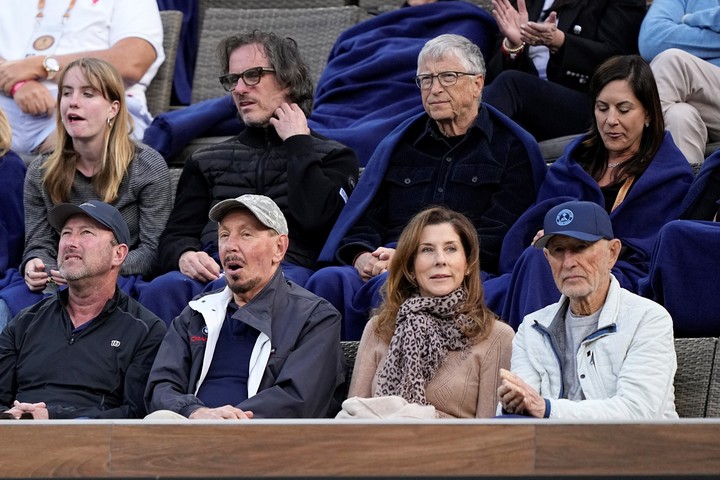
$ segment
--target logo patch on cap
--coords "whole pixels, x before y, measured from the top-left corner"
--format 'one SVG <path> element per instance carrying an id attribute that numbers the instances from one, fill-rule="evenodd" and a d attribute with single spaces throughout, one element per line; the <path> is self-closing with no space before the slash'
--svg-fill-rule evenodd
<path id="1" fill-rule="evenodd" d="M 565 226 L 571 223 L 574 219 L 574 215 L 572 211 L 568 209 L 563 209 L 558 213 L 556 217 L 556 221 L 557 225 L 561 226 Z"/>

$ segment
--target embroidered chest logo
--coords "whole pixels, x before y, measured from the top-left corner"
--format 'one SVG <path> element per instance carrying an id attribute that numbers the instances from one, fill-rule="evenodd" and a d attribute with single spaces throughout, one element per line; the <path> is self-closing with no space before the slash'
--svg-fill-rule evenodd
<path id="1" fill-rule="evenodd" d="M 118 340 L 112 340 L 110 343 L 111 347 L 118 348 L 121 344 L 122 343 Z"/>
<path id="2" fill-rule="evenodd" d="M 201 331 L 202 335 L 192 335 L 190 336 L 190 340 L 191 344 L 206 343 L 207 341 L 208 330 L 207 326 L 204 326 Z"/>

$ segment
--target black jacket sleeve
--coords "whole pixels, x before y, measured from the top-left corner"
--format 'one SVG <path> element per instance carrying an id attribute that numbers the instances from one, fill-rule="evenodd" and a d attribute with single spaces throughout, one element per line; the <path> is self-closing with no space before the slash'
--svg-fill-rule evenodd
<path id="1" fill-rule="evenodd" d="M 207 217 L 212 200 L 209 186 L 196 161 L 191 156 L 187 161 L 178 182 L 175 203 L 160 241 L 159 253 L 162 272 L 167 272 L 178 269 L 179 257 L 187 250 L 198 251 L 202 249 L 200 238 L 203 230 L 208 221 Z"/>
<path id="2" fill-rule="evenodd" d="M 336 142 L 327 140 L 321 137 L 306 135 L 295 135 L 285 140 L 285 146 L 288 156 L 288 196 L 290 215 L 306 230 L 318 230 L 326 235 L 339 215 L 356 183 L 358 175 L 358 166 L 355 154 L 351 149 Z M 319 144 L 325 144 L 323 148 L 319 148 Z"/>

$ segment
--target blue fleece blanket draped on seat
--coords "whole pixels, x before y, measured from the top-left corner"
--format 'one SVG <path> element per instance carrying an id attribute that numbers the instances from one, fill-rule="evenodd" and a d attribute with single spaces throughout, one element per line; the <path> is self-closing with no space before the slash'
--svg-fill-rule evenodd
<path id="1" fill-rule="evenodd" d="M 642 280 L 639 286 L 640 294 L 665 306 L 673 319 L 674 329 L 676 337 L 720 337 L 720 297 L 715 289 L 720 265 L 720 223 L 708 221 L 686 220 L 677 220 L 667 224 L 661 229 L 654 247 L 648 277 Z M 720 166 L 720 151 L 717 151 L 706 160 L 692 185 L 683 203 L 683 208 L 687 208 L 701 195 L 707 186 L 711 173 Z"/>
<path id="2" fill-rule="evenodd" d="M 3 279 L 7 270 L 18 266 L 21 262 L 24 243 L 24 221 L 23 190 L 26 167 L 22 159 L 14 151 L 8 151 L 0 157 L 0 189 L 3 197 L 0 206 L 0 289 L 3 285 Z"/>
<path id="3" fill-rule="evenodd" d="M 359 164 L 365 166 L 378 144 L 396 127 L 407 118 L 423 111 L 420 93 L 414 81 L 417 70 L 417 57 L 425 42 L 441 34 L 450 33 L 464 36 L 480 47 L 484 56 L 488 58 L 494 45 L 497 26 L 491 15 L 478 6 L 462 1 L 446 1 L 391 11 L 362 22 L 348 29 L 339 36 L 330 54 L 328 62 L 318 82 L 311 125 L 313 129 L 354 149 L 358 156 Z"/>
<path id="4" fill-rule="evenodd" d="M 516 330 L 525 315 L 557 301 L 560 295 L 556 287 L 548 264 L 541 250 L 530 246 L 533 237 L 542 226 L 544 215 L 552 207 L 568 200 L 580 200 L 591 201 L 605 207 L 604 195 L 597 183 L 573 158 L 573 151 L 584 138 L 579 138 L 567 146 L 562 156 L 549 168 L 535 205 L 519 218 L 505 237 L 501 251 L 500 276 L 486 280 L 484 284 L 487 304 Z M 693 179 L 692 169 L 672 140 L 667 131 L 660 148 L 645 172 L 637 179 L 624 200 L 610 215 L 615 236 L 623 242 L 621 255 L 612 272 L 623 288 L 637 293 L 639 280 L 646 276 L 649 270 L 651 254 L 658 232 L 663 225 L 679 217 L 683 200 Z"/>
<path id="5" fill-rule="evenodd" d="M 407 118 L 423 111 L 420 93 L 414 81 L 417 69 L 417 58 L 421 49 L 428 40 L 444 33 L 454 33 L 464 36 L 479 46 L 484 55 L 488 57 L 494 44 L 497 27 L 491 15 L 480 7 L 463 1 L 443 1 L 420 6 L 403 8 L 382 14 L 362 22 L 348 29 L 338 37 L 316 88 L 313 112 L 309 120 L 310 128 L 355 149 L 360 166 L 365 166 L 377 145 L 398 125 Z M 145 132 L 144 142 L 167 158 L 179 152 L 194 138 L 202 136 L 235 135 L 244 127 L 238 119 L 231 95 L 196 103 L 183 109 L 160 114 Z"/>

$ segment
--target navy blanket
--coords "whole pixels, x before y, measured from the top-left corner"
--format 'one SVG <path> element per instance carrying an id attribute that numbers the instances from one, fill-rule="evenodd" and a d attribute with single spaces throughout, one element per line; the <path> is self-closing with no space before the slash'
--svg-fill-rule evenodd
<path id="1" fill-rule="evenodd" d="M 2 192 L 2 200 L 0 204 L 0 280 L 4 277 L 6 270 L 18 266 L 21 261 L 24 243 L 24 223 L 23 188 L 26 169 L 25 165 L 20 157 L 12 151 L 7 151 L 0 159 L 0 192 Z"/>
<path id="2" fill-rule="evenodd" d="M 560 295 L 554 284 L 549 267 L 540 250 L 530 246 L 533 237 L 541 227 L 545 213 L 555 205 L 573 199 L 591 201 L 605 207 L 604 197 L 597 183 L 572 157 L 572 152 L 583 138 L 579 138 L 567 146 L 562 156 L 549 168 L 535 205 L 522 215 L 508 232 L 502 245 L 500 271 L 505 274 L 484 282 L 487 304 L 516 329 L 526 314 L 557 301 Z M 615 236 L 621 240 L 623 245 L 621 256 L 612 271 L 622 287 L 637 293 L 639 280 L 646 276 L 649 269 L 651 255 L 658 232 L 663 225 L 679 217 L 683 200 L 693 179 L 692 169 L 667 132 L 662 144 L 650 165 L 629 191 L 626 198 L 610 215 Z"/>
<path id="3" fill-rule="evenodd" d="M 665 225 L 660 232 L 654 247 L 648 277 L 640 281 L 639 293 L 663 305 L 672 316 L 676 337 L 713 337 L 720 336 L 720 297 L 716 291 L 718 270 L 720 272 L 720 223 L 707 221 L 677 220 Z M 720 150 L 707 158 L 690 189 L 683 204 L 688 205 L 700 196 L 705 188 L 711 173 L 720 166 Z"/>
<path id="4" fill-rule="evenodd" d="M 173 105 L 186 105 L 190 103 L 195 61 L 197 52 L 200 25 L 199 24 L 199 2 L 194 0 L 157 0 L 159 10 L 177 10 L 183 13 L 182 25 L 180 34 L 173 80 Z"/>
<path id="5" fill-rule="evenodd" d="M 466 37 L 479 46 L 487 59 L 494 44 L 497 27 L 491 15 L 483 9 L 470 3 L 454 1 L 404 8 L 385 13 L 351 27 L 340 35 L 331 51 L 327 65 L 318 82 L 311 126 L 316 131 L 347 145 L 356 151 L 360 165 L 366 165 L 374 150 L 383 138 L 403 121 L 423 110 L 420 93 L 414 81 L 417 70 L 417 58 L 421 49 L 428 40 L 445 33 L 454 33 Z"/>
<path id="6" fill-rule="evenodd" d="M 375 148 L 383 138 L 404 120 L 422 111 L 420 92 L 414 81 L 417 69 L 417 57 L 423 45 L 430 39 L 444 33 L 455 33 L 466 37 L 478 45 L 487 58 L 494 44 L 497 27 L 491 15 L 478 6 L 463 1 L 446 1 L 414 7 L 408 7 L 381 14 L 351 27 L 339 36 L 330 54 L 327 65 L 317 84 L 314 109 L 309 121 L 310 128 L 356 150 L 360 166 L 365 166 Z M 202 136 L 235 135 L 244 127 L 237 117 L 230 95 L 159 115 L 145 132 L 144 142 L 161 153 L 166 159 L 182 150 L 192 139 Z"/>

